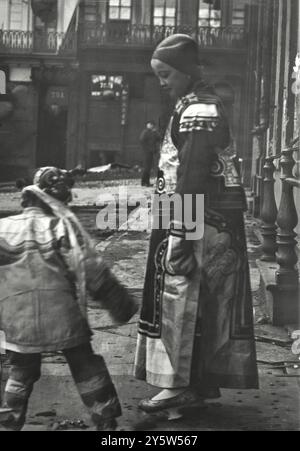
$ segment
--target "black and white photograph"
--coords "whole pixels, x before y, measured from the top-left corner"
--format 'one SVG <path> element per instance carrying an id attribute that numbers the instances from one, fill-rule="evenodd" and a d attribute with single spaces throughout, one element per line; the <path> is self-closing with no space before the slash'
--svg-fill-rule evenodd
<path id="1" fill-rule="evenodd" d="M 0 431 L 97 432 L 96 441 L 101 447 L 177 446 L 200 447 L 200 432 L 233 431 L 300 431 L 300 298 L 299 294 L 300 216 L 300 0 L 0 0 Z"/>

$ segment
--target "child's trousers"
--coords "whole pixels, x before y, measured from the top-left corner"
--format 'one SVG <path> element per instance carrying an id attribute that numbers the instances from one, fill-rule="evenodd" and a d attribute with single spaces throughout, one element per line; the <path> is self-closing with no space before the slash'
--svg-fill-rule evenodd
<path id="1" fill-rule="evenodd" d="M 102 356 L 94 354 L 90 343 L 86 343 L 70 349 L 63 350 L 64 355 L 70 368 L 73 378 L 83 402 L 90 412 L 93 423 L 100 428 L 102 423 L 115 418 L 121 415 L 121 408 L 116 391 Z M 32 391 L 34 383 L 40 378 L 41 360 L 41 354 L 23 354 L 9 351 L 10 369 L 9 378 L 5 387 L 4 400 L 4 407 L 12 408 L 12 413 L 7 421 L 3 425 L 9 430 L 21 430 L 25 423 L 28 401 Z"/>

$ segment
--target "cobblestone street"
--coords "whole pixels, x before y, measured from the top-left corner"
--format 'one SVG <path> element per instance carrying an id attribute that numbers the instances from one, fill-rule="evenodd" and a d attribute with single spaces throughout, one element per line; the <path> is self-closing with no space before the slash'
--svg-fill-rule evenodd
<path id="1" fill-rule="evenodd" d="M 138 428 L 145 430 L 181 431 L 242 430 L 300 430 L 300 402 L 299 389 L 300 373 L 297 358 L 291 351 L 291 343 L 286 330 L 267 324 L 264 307 L 260 294 L 259 279 L 259 272 L 255 262 L 260 255 L 260 243 L 255 233 L 256 223 L 251 216 L 247 216 L 246 224 L 256 327 L 257 358 L 259 366 L 260 382 L 260 390 L 223 390 L 221 399 L 208 401 L 205 409 L 186 412 L 185 418 L 171 423 L 163 415 L 143 416 L 137 409 L 137 403 L 141 398 L 157 393 L 156 389 L 134 379 L 132 375 L 132 366 L 134 359 L 138 314 L 125 326 L 116 326 L 106 312 L 93 302 L 89 303 L 89 320 L 94 333 L 93 344 L 94 350 L 104 355 L 121 399 L 124 414 L 120 424 L 126 430 L 133 424 L 139 423 Z M 96 229 L 97 199 L 107 189 L 112 194 L 117 188 L 82 187 L 76 188 L 74 202 L 76 212 L 85 226 L 96 240 L 98 249 L 121 281 L 141 300 L 149 237 L 149 232 L 144 230 L 103 231 Z M 28 419 L 24 430 L 61 430 L 74 429 L 91 430 L 88 413 L 84 409 L 71 378 L 68 367 L 60 354 L 46 354 L 43 360 L 42 379 L 36 384 L 30 404 Z M 15 211 L 19 209 L 19 193 L 0 193 L 0 208 L 2 212 Z M 142 190 L 136 186 L 135 190 L 143 194 Z"/>

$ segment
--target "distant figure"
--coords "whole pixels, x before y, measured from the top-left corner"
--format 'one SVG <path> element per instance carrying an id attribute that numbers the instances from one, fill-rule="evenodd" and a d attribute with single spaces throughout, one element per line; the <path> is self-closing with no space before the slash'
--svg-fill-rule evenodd
<path id="1" fill-rule="evenodd" d="M 153 163 L 154 155 L 159 151 L 160 135 L 156 129 L 154 121 L 149 121 L 146 123 L 146 127 L 143 131 L 140 136 L 140 140 L 142 147 L 144 155 L 144 165 L 142 178 L 141 182 L 142 186 L 151 186 L 150 181 L 150 176 L 151 170 Z"/>

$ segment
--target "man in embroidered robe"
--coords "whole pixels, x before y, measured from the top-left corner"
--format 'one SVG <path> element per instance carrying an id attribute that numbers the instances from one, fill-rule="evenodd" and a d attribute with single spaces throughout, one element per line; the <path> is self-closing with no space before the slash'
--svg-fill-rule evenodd
<path id="1" fill-rule="evenodd" d="M 137 310 L 137 306 L 126 290 L 115 278 L 96 251 L 91 240 L 76 217 L 66 205 L 70 201 L 72 180 L 67 172 L 56 168 L 48 167 L 39 170 L 34 179 L 34 185 L 26 187 L 22 192 L 22 205 L 24 209 L 22 214 L 0 220 L 0 328 L 5 334 L 4 346 L 8 352 L 10 367 L 9 378 L 5 387 L 4 406 L 0 410 L 0 425 L 7 430 L 21 430 L 25 423 L 27 406 L 34 384 L 40 377 L 41 353 L 62 351 L 67 362 L 83 402 L 90 412 L 92 420 L 98 430 L 113 430 L 117 428 L 116 418 L 121 415 L 121 408 L 116 391 L 102 356 L 94 354 L 90 342 L 92 334 L 88 323 L 87 312 L 87 291 L 108 310 L 117 322 L 127 322 Z"/>
<path id="2" fill-rule="evenodd" d="M 190 36 L 178 34 L 169 37 L 160 43 L 154 52 L 151 65 L 162 86 L 177 103 L 162 144 L 157 185 L 157 193 L 175 194 L 181 195 L 184 210 L 184 195 L 190 195 L 193 207 L 197 206 L 196 195 L 202 194 L 204 198 L 204 210 L 201 218 L 204 223 L 204 237 L 196 240 L 186 238 L 192 231 L 184 220 L 180 223 L 171 221 L 168 230 L 152 230 L 145 282 L 142 309 L 139 325 L 135 367 L 135 376 L 160 389 L 159 393 L 152 398 L 142 400 L 139 405 L 143 411 L 152 412 L 174 407 L 198 403 L 200 399 L 220 396 L 219 388 L 258 388 L 258 381 L 253 330 L 252 305 L 243 217 L 246 206 L 244 191 L 240 185 L 231 186 L 230 182 L 234 164 L 227 154 L 231 138 L 225 112 L 221 101 L 210 87 L 203 82 L 198 64 L 198 50 L 196 42 Z"/>

